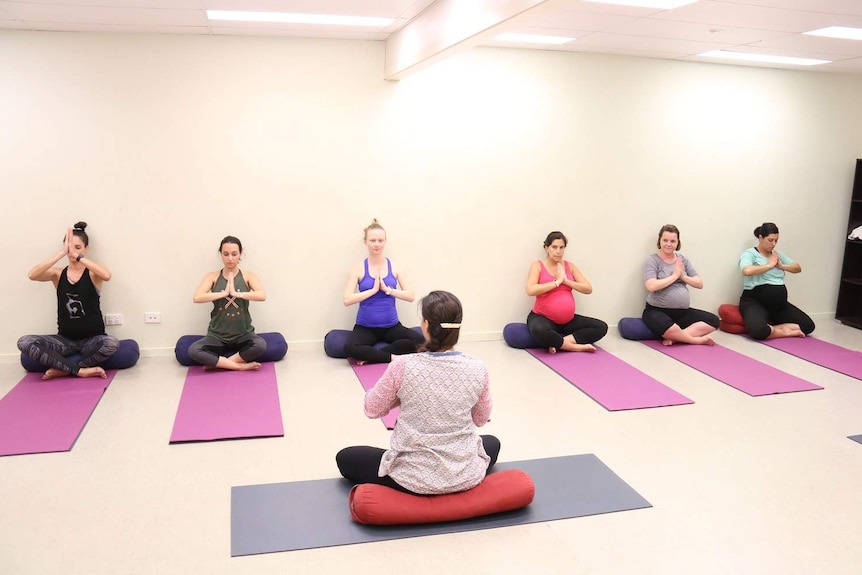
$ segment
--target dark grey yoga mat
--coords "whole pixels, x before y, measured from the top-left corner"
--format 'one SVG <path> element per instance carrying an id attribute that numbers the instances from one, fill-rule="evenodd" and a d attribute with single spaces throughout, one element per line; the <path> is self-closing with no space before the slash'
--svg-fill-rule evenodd
<path id="1" fill-rule="evenodd" d="M 848 438 L 861 444 L 862 444 L 862 435 L 858 435 L 854 436 L 849 436 Z"/>
<path id="2" fill-rule="evenodd" d="M 422 525 L 400 526 L 365 526 L 352 521 L 348 507 L 348 495 L 351 485 L 346 479 L 334 479 L 231 487 L 231 556 L 287 551 L 475 530 L 539 522 L 651 507 L 649 503 L 620 478 L 593 454 L 585 454 L 543 459 L 498 463 L 494 469 L 522 469 L 531 476 L 536 486 L 535 501 L 525 509 L 462 521 Z"/>

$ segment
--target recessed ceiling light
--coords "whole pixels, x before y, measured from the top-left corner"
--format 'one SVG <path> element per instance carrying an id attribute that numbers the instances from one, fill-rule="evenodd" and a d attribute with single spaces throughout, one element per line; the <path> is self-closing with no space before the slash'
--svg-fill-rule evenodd
<path id="1" fill-rule="evenodd" d="M 544 35 L 521 34 L 515 33 L 504 33 L 493 38 L 495 41 L 546 44 L 561 45 L 575 40 L 575 38 L 569 37 L 550 36 Z"/>
<path id="2" fill-rule="evenodd" d="M 676 8 L 696 2 L 697 0 L 583 0 L 588 2 L 619 5 L 670 10 Z"/>
<path id="3" fill-rule="evenodd" d="M 360 16 L 327 15 L 315 14 L 249 11 L 207 10 L 208 20 L 230 21 L 302 24 L 331 25 L 380 27 L 386 27 L 393 22 L 393 18 L 364 17 Z"/>
<path id="4" fill-rule="evenodd" d="M 808 66 L 830 63 L 830 60 L 813 59 L 750 53 L 729 51 L 725 50 L 717 50 L 698 54 L 698 56 L 712 58 L 739 60 L 759 62 Z"/>
<path id="5" fill-rule="evenodd" d="M 833 26 L 824 28 L 803 33 L 808 35 L 855 40 L 862 40 L 862 28 L 857 28 L 837 26 Z"/>

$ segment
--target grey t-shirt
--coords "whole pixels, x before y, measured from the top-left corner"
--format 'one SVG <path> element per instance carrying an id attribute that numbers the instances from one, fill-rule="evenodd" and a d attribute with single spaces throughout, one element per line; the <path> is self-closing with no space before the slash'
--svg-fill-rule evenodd
<path id="1" fill-rule="evenodd" d="M 673 309 L 686 309 L 690 307 L 690 297 L 687 285 L 679 279 L 667 287 L 655 292 L 648 292 L 646 302 L 652 306 Z M 672 276 L 675 264 L 665 263 L 658 254 L 652 253 L 645 259 L 643 269 L 643 277 L 644 283 L 649 279 L 663 279 Z M 683 254 L 678 255 L 682 257 L 686 276 L 696 276 L 697 272 L 689 260 Z"/>

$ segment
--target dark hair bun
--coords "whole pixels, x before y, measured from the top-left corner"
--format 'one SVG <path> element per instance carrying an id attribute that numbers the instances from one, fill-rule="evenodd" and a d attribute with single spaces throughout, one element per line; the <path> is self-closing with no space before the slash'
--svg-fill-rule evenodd
<path id="1" fill-rule="evenodd" d="M 82 221 L 80 221 L 75 224 L 74 224 L 73 228 L 79 230 L 83 231 L 87 228 L 87 223 Z"/>

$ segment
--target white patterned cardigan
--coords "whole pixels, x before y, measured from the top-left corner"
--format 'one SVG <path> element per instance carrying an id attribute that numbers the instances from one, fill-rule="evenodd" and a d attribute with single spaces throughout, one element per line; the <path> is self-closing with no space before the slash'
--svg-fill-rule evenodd
<path id="1" fill-rule="evenodd" d="M 485 424 L 490 418 L 491 400 L 487 368 L 480 359 L 454 351 L 395 356 L 380 380 L 365 396 L 365 413 L 370 418 L 379 418 L 400 404 L 400 413 L 391 438 L 390 448 L 383 456 L 378 473 L 381 477 L 388 475 L 400 485 L 418 494 L 439 494 L 459 492 L 475 487 L 484 479 L 489 461 L 476 428 Z"/>

